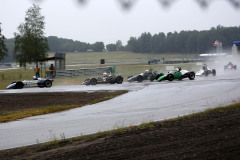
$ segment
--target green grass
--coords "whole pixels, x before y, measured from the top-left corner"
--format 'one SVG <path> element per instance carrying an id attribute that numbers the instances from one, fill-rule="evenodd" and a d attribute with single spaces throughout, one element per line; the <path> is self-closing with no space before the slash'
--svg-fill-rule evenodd
<path id="1" fill-rule="evenodd" d="M 6 89 L 6 88 L 10 83 L 14 81 L 27 80 L 32 79 L 33 75 L 35 74 L 33 69 L 27 69 L 25 70 L 21 68 L 17 69 L 15 69 L 3 71 L 0 71 L 0 89 Z"/>
<path id="2" fill-rule="evenodd" d="M 107 63 L 116 62 L 125 62 L 130 61 L 134 62 L 145 61 L 145 63 L 151 58 L 165 58 L 165 60 L 177 59 L 186 58 L 194 58 L 195 55 L 191 54 L 166 54 L 146 53 L 140 53 L 122 52 L 82 52 L 78 53 L 67 53 L 66 56 L 66 64 L 77 64 L 81 63 L 88 64 L 95 63 L 99 64 L 100 63 L 100 59 L 105 59 L 106 64 Z M 53 56 L 53 53 L 51 53 L 51 56 Z"/>

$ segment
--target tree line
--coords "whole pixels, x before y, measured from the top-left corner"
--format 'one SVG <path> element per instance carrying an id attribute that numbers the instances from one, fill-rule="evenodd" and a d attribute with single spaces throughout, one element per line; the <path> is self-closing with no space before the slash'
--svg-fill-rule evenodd
<path id="1" fill-rule="evenodd" d="M 86 52 L 87 50 L 91 50 L 97 52 L 103 52 L 105 47 L 103 42 L 97 42 L 93 44 L 87 43 L 86 42 L 74 41 L 71 39 L 59 38 L 55 36 L 50 36 L 48 37 L 49 51 L 52 52 Z"/>
<path id="2" fill-rule="evenodd" d="M 126 46 L 126 50 L 137 53 L 193 53 L 197 53 L 195 54 L 203 53 L 211 51 L 215 52 L 215 46 L 212 44 L 217 40 L 222 43 L 223 50 L 226 49 L 230 49 L 232 46 L 232 40 L 240 40 L 240 26 L 236 27 L 224 27 L 220 25 L 216 27 L 213 27 L 209 30 L 199 31 L 193 30 L 195 31 L 188 31 L 174 32 L 170 32 L 166 34 L 162 33 L 151 35 L 151 33 L 142 33 L 140 37 L 136 38 L 137 37 L 131 37 Z"/>
<path id="3" fill-rule="evenodd" d="M 232 48 L 232 40 L 240 40 L 240 26 L 236 27 L 224 27 L 219 25 L 218 27 L 213 27 L 209 30 L 199 31 L 193 30 L 195 31 L 168 32 L 170 33 L 165 34 L 162 32 L 153 35 L 148 32 L 143 33 L 138 37 L 130 37 L 125 46 L 123 45 L 121 40 L 119 40 L 115 43 L 105 45 L 103 42 L 97 42 L 93 44 L 78 41 L 74 41 L 70 39 L 66 39 L 60 38 L 53 36 L 48 37 L 48 43 L 50 48 L 50 52 L 75 52 L 73 51 L 82 52 L 86 52 L 89 48 L 96 52 L 109 51 L 126 51 L 138 53 L 175 53 L 198 54 L 213 51 L 211 52 L 215 52 L 215 46 L 212 44 L 217 40 L 223 43 L 223 50 Z"/>

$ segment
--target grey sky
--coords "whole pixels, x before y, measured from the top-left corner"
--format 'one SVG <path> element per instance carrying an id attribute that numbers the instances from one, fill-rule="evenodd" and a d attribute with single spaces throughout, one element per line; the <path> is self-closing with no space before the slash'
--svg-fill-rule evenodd
<path id="1" fill-rule="evenodd" d="M 152 35 L 156 33 L 163 32 L 165 33 L 184 30 L 207 30 L 218 25 L 227 26 L 240 26 L 239 16 L 240 14 L 240 9 L 235 8 L 226 0 L 212 0 L 208 8 L 202 9 L 195 0 L 176 0 L 168 9 L 163 7 L 158 0 L 137 0 L 131 10 L 127 11 L 123 10 L 118 0 L 87 0 L 87 2 L 84 6 L 77 2 L 77 0 L 44 0 L 40 3 L 36 3 L 42 8 L 41 13 L 45 18 L 46 25 L 45 26 L 45 36 L 58 36 L 58 37 L 71 39 L 89 43 L 94 43 L 98 41 L 104 42 L 105 44 L 114 43 L 118 40 L 121 40 L 125 46 L 131 36 L 138 37 L 144 32 L 150 32 Z M 24 22 L 25 13 L 32 5 L 37 0 L 1 0 L 0 7 L 0 21 L 2 24 L 2 34 L 9 38 L 14 38 L 13 33 L 18 32 L 17 29 L 20 23 Z"/>

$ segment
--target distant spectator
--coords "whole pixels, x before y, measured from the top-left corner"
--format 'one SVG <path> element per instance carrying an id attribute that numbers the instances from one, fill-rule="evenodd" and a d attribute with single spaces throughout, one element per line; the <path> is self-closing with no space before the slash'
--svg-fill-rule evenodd
<path id="1" fill-rule="evenodd" d="M 55 77 L 53 76 L 55 73 L 55 69 L 52 63 L 51 66 L 49 68 L 50 74 L 50 78 L 51 78 Z"/>
<path id="2" fill-rule="evenodd" d="M 38 65 L 36 65 L 35 70 L 35 74 L 36 78 L 40 77 L 39 73 L 40 69 L 39 70 Z"/>

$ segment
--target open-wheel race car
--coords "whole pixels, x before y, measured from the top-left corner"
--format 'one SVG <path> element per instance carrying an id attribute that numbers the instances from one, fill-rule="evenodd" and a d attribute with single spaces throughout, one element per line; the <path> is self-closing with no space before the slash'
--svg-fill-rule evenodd
<path id="1" fill-rule="evenodd" d="M 89 78 L 85 79 L 83 83 L 81 84 L 86 85 L 95 85 L 99 83 L 105 83 L 116 84 L 114 83 L 121 84 L 123 81 L 123 77 L 120 75 L 115 75 L 113 74 L 107 75 L 107 73 L 103 73 L 103 75 L 101 78 L 100 76 L 96 78 Z"/>
<path id="2" fill-rule="evenodd" d="M 128 82 L 135 82 L 133 81 L 142 82 L 144 80 L 148 80 L 152 81 L 163 75 L 163 73 L 158 74 L 157 71 L 153 71 L 151 68 L 150 70 L 146 70 L 145 72 L 138 75 L 133 76 L 129 76 L 127 79 Z"/>
<path id="3" fill-rule="evenodd" d="M 231 62 L 228 63 L 228 64 L 224 66 L 224 70 L 236 70 L 237 69 L 237 65 L 235 65 Z"/>
<path id="4" fill-rule="evenodd" d="M 195 78 L 195 73 L 194 71 L 190 71 L 190 72 L 186 70 L 181 69 L 181 67 L 176 68 L 174 71 L 172 71 L 168 72 L 168 74 L 160 76 L 157 80 L 159 82 L 163 81 L 164 80 L 174 81 L 172 80 L 176 79 L 181 80 L 185 78 L 189 78 L 190 80 L 194 80 Z"/>
<path id="5" fill-rule="evenodd" d="M 202 68 L 202 69 L 199 70 L 196 74 L 196 76 L 206 76 L 211 75 L 215 76 L 216 74 L 216 70 L 214 69 L 210 69 L 205 63 Z"/>
<path id="6" fill-rule="evenodd" d="M 46 87 L 48 88 L 52 86 L 53 79 L 52 81 L 52 79 L 38 78 L 35 76 L 34 75 L 32 80 L 30 80 L 16 81 L 12 82 L 8 87 L 7 85 L 7 89 L 19 89 L 26 88 L 35 87 L 39 87 L 41 88 Z"/>

